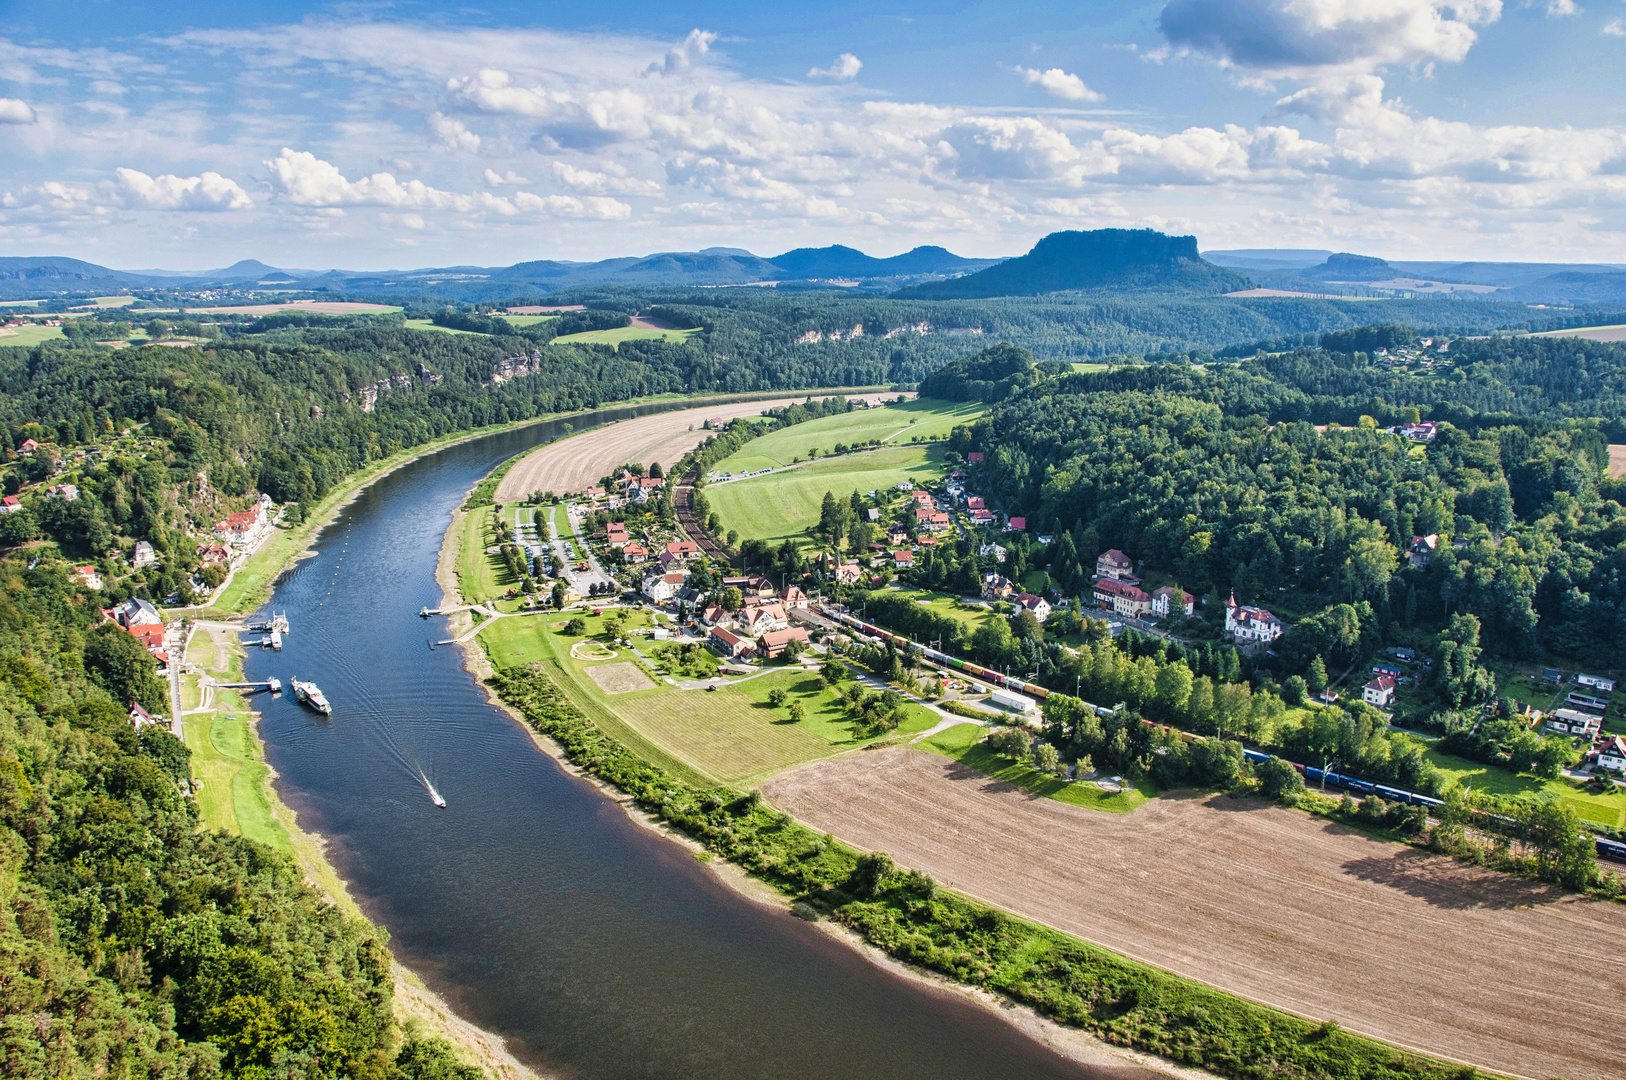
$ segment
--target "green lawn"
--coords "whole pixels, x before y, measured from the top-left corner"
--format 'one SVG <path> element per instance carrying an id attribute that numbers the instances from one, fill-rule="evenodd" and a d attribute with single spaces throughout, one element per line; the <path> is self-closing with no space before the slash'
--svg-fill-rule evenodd
<path id="1" fill-rule="evenodd" d="M 555 314 L 536 314 L 534 315 L 504 315 L 496 316 L 505 320 L 515 327 L 523 327 L 537 324 L 560 317 Z"/>
<path id="2" fill-rule="evenodd" d="M 1547 780 L 1446 755 L 1432 749 L 1424 752 L 1427 759 L 1459 784 L 1490 794 L 1540 796 L 1547 793 L 1569 806 L 1583 819 L 1617 828 L 1626 826 L 1626 794 L 1592 795 L 1563 779 Z"/>
<path id="3" fill-rule="evenodd" d="M 1149 780 L 1118 793 L 1110 793 L 1089 782 L 1070 783 L 1041 773 L 1025 765 L 994 754 L 980 742 L 985 729 L 968 723 L 954 726 L 916 745 L 923 749 L 949 757 L 996 780 L 1008 783 L 1035 794 L 1082 807 L 1116 813 L 1130 812 L 1159 793 Z"/>
<path id="4" fill-rule="evenodd" d="M 796 469 L 740 482 L 708 486 L 705 497 L 722 522 L 724 530 L 736 529 L 742 539 L 764 539 L 778 542 L 788 538 L 805 539 L 805 529 L 817 522 L 823 496 L 827 490 L 844 497 L 856 488 L 861 492 L 886 489 L 906 480 L 920 485 L 942 477 L 942 447 L 906 446 L 818 461 Z"/>
<path id="5" fill-rule="evenodd" d="M 909 588 L 892 590 L 896 594 L 908 597 L 918 602 L 924 600 L 934 613 L 954 619 L 965 624 L 973 631 L 997 616 L 990 610 L 985 608 L 961 607 L 958 594 L 931 591 L 922 589 Z"/>
<path id="6" fill-rule="evenodd" d="M 497 543 L 494 519 L 488 508 L 480 507 L 467 514 L 462 524 L 457 564 L 458 588 L 466 602 L 474 603 L 500 596 L 514 584 L 505 563 L 495 555 L 487 554 L 487 549 Z"/>
<path id="7" fill-rule="evenodd" d="M 60 328 L 40 325 L 24 325 L 6 329 L 0 336 L 0 347 L 32 347 L 48 340 L 62 340 L 64 336 Z"/>
<path id="8" fill-rule="evenodd" d="M 259 748 L 249 724 L 248 711 L 240 697 L 232 691 L 216 691 L 216 707 L 222 710 L 183 716 L 183 739 L 190 750 L 193 775 L 204 782 L 195 799 L 204 825 L 247 837 L 286 851 L 293 850 L 287 830 L 272 817 L 273 799 L 269 767 L 260 760 Z M 238 681 L 242 668 L 236 655 L 219 655 L 208 634 L 199 631 L 188 651 L 188 658 L 221 681 Z"/>
<path id="9" fill-rule="evenodd" d="M 699 332 L 699 328 L 664 330 L 629 326 L 615 329 L 582 332 L 560 336 L 552 339 L 552 343 L 592 343 L 618 345 L 622 342 L 634 340 L 661 340 L 673 342 L 682 342 Z"/>
<path id="10" fill-rule="evenodd" d="M 828 454 L 838 443 L 849 445 L 874 439 L 889 439 L 892 445 L 907 445 L 912 438 L 943 438 L 957 425 L 971 423 L 986 411 L 980 403 L 961 404 L 925 399 L 873 409 L 855 410 L 843 415 L 822 418 L 780 430 L 754 440 L 713 468 L 718 473 L 753 471 L 790 465 L 794 459 L 806 460 L 814 448 Z"/>

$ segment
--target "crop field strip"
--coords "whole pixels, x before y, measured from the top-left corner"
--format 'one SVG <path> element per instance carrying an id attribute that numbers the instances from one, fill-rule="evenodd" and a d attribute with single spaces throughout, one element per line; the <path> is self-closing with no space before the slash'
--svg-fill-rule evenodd
<path id="1" fill-rule="evenodd" d="M 513 465 L 496 490 L 496 502 L 514 503 L 536 491 L 581 492 L 626 463 L 659 461 L 665 469 L 713 434 L 702 427 L 708 418 L 727 418 L 759 416 L 766 409 L 783 407 L 803 399 L 790 397 L 711 405 L 632 418 L 558 440 L 534 450 Z"/>
<path id="2" fill-rule="evenodd" d="M 775 807 L 863 849 L 887 851 L 901 864 L 1003 908 L 1126 955 L 1231 992 L 1393 1042 L 1523 1076 L 1619 1080 L 1621 1059 L 1615 1046 L 1598 1036 L 1600 1018 L 1626 994 L 1626 968 L 1609 960 L 1626 950 L 1626 906 L 1586 899 L 1360 834 L 1296 811 L 1224 796 L 1166 795 L 1126 815 L 1098 813 L 1021 791 L 953 761 L 914 750 L 890 749 L 805 766 L 771 780 L 762 790 Z"/>
<path id="3" fill-rule="evenodd" d="M 704 491 L 711 510 L 719 516 L 725 530 L 735 529 L 742 539 L 763 539 L 779 542 L 785 539 L 805 539 L 805 528 L 817 522 L 824 492 L 829 491 L 844 497 L 856 488 L 861 492 L 886 489 L 906 480 L 920 485 L 939 478 L 942 470 L 934 448 L 907 445 L 817 461 L 793 469 L 743 481 L 709 486 Z"/>
<path id="4" fill-rule="evenodd" d="M 972 423 L 986 411 L 983 405 L 917 400 L 905 404 L 852 411 L 843 415 L 820 418 L 773 432 L 748 443 L 737 452 L 713 467 L 714 473 L 740 472 L 787 466 L 795 460 L 806 460 L 814 447 L 828 455 L 837 444 L 850 445 L 875 439 L 888 439 L 891 445 L 906 445 L 911 438 L 945 438 L 956 425 Z"/>

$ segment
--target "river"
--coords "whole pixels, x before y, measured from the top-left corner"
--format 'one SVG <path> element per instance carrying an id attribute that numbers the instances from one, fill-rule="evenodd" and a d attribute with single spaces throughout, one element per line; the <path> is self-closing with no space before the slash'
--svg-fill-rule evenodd
<path id="1" fill-rule="evenodd" d="M 453 647 L 429 651 L 426 639 L 446 637 L 445 618 L 422 620 L 415 613 L 441 601 L 433 570 L 450 515 L 471 485 L 505 457 L 563 432 L 558 422 L 480 438 L 411 462 L 365 489 L 318 537 L 314 554 L 281 575 L 267 610 L 286 611 L 292 628 L 281 654 L 253 650 L 245 663 L 250 676 L 316 681 L 334 706 L 331 720 L 304 709 L 290 695 L 257 698 L 267 755 L 301 827 L 331 839 L 330 857 L 369 916 L 389 930 L 392 951 L 469 1020 L 509 1039 L 513 1053 L 545 1076 L 632 1080 L 636 1078 L 1027 1079 L 1121 1076 L 1139 1069 L 1090 1070 L 1062 1058 L 972 1002 L 892 975 L 814 927 L 735 893 L 681 847 L 632 822 L 617 804 L 543 754 L 519 726 L 487 703 Z M 445 795 L 446 810 L 431 804 L 425 781 Z"/>

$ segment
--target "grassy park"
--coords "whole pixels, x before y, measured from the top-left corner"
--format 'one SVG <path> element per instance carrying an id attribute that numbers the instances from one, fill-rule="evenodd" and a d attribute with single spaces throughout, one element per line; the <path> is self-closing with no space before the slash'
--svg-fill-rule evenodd
<path id="1" fill-rule="evenodd" d="M 60 328 L 41 325 L 22 325 L 15 327 L 0 329 L 0 347 L 33 347 L 49 340 L 62 340 L 64 336 Z"/>
<path id="2" fill-rule="evenodd" d="M 937 439 L 946 437 L 955 425 L 972 423 L 986 411 L 980 403 L 959 404 L 925 399 L 821 418 L 776 431 L 752 441 L 713 468 L 720 473 L 779 468 L 810 457 L 814 450 L 829 453 L 837 444 L 850 445 L 880 439 L 904 446 L 914 439 Z"/>
<path id="3" fill-rule="evenodd" d="M 1556 798 L 1585 820 L 1618 828 L 1626 827 L 1626 794 L 1617 789 L 1613 794 L 1591 794 L 1561 778 L 1550 780 L 1526 774 L 1514 774 L 1508 770 L 1428 750 L 1425 755 L 1428 761 L 1464 787 L 1484 793 L 1541 798 Z"/>
<path id="4" fill-rule="evenodd" d="M 817 522 L 823 496 L 827 490 L 844 496 L 855 489 L 863 492 L 888 488 L 906 480 L 920 485 L 942 477 L 941 447 L 903 446 L 813 462 L 798 468 L 738 482 L 708 486 L 705 493 L 712 510 L 718 514 L 725 530 L 736 530 L 742 539 L 784 540 L 805 538 L 805 529 Z"/>

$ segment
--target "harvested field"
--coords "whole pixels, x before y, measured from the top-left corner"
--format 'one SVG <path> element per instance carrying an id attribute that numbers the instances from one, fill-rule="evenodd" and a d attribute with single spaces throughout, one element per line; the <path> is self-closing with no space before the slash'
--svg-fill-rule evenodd
<path id="1" fill-rule="evenodd" d="M 1405 1046 L 1522 1076 L 1601 1080 L 1623 1075 L 1618 1048 L 1596 1037 L 1598 1020 L 1626 995 L 1626 969 L 1609 960 L 1626 950 L 1626 906 L 1588 900 L 1371 838 L 1291 810 L 1223 796 L 1165 796 L 1127 815 L 1104 814 L 1028 794 L 942 757 L 905 749 L 887 749 L 804 766 L 767 782 L 763 792 L 779 809 L 862 848 L 879 850 L 968 894 L 1129 956 L 1244 996 Z"/>
<path id="2" fill-rule="evenodd" d="M 1626 324 L 1616 324 L 1604 326 L 1578 328 L 1544 332 L 1530 336 L 1551 337 L 1565 336 L 1570 337 L 1578 337 L 1601 342 L 1615 342 L 1626 341 Z"/>
<path id="3" fill-rule="evenodd" d="M 650 689 L 656 685 L 638 665 L 629 661 L 599 665 L 585 669 L 587 674 L 604 693 L 612 695 Z"/>
<path id="4" fill-rule="evenodd" d="M 341 314 L 394 312 L 402 310 L 401 306 L 359 302 L 295 300 L 281 303 L 239 306 L 191 307 L 186 308 L 187 314 L 236 314 L 263 315 L 286 311 L 336 315 Z M 144 309 L 141 314 L 146 314 L 159 309 Z"/>
<path id="5" fill-rule="evenodd" d="M 498 487 L 495 499 L 504 503 L 517 501 L 536 491 L 581 492 L 625 463 L 658 461 L 667 469 L 712 433 L 701 428 L 706 419 L 756 416 L 768 408 L 782 408 L 805 398 L 787 397 L 706 406 L 633 418 L 556 441 L 534 451 L 513 466 Z"/>
<path id="6" fill-rule="evenodd" d="M 1626 477 L 1626 444 L 1609 444 L 1609 465 L 1608 472 L 1611 477 L 1617 478 Z"/>

